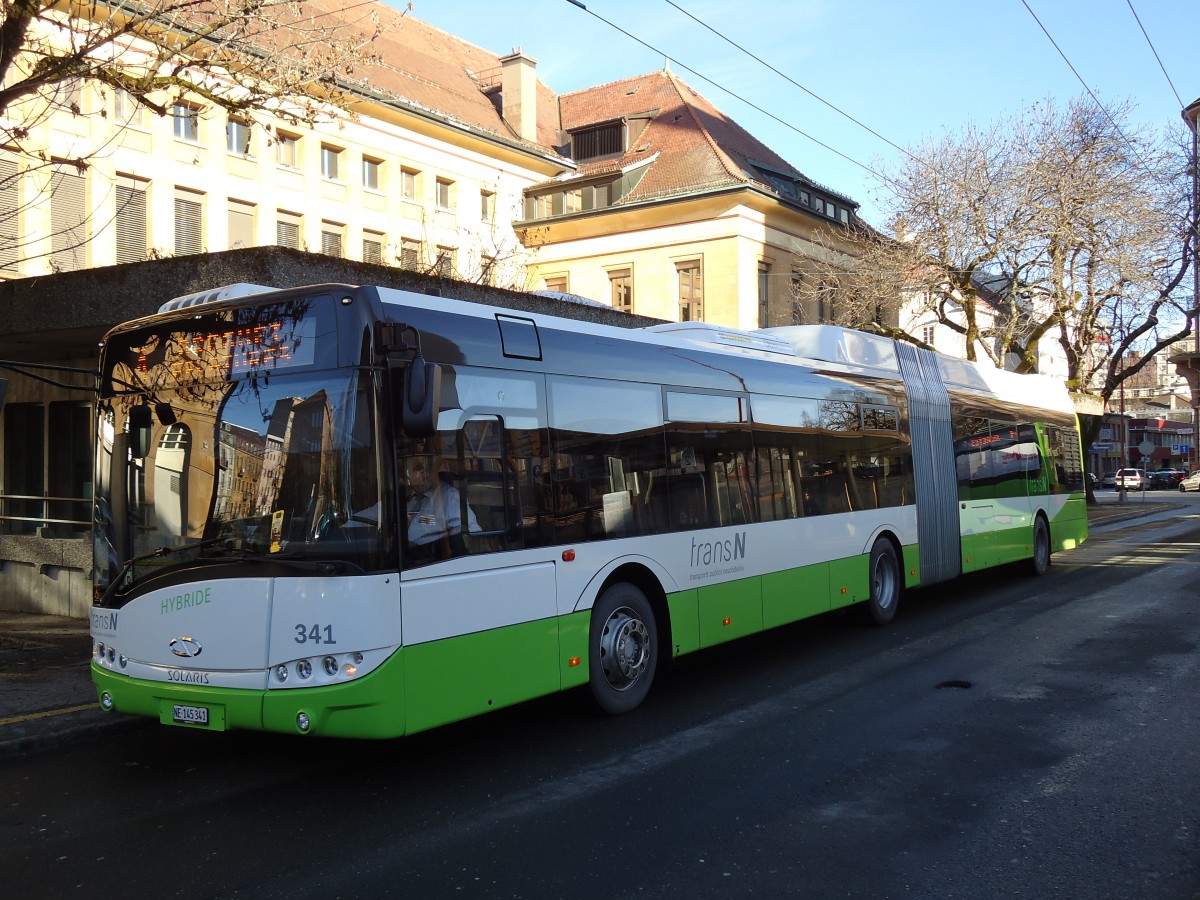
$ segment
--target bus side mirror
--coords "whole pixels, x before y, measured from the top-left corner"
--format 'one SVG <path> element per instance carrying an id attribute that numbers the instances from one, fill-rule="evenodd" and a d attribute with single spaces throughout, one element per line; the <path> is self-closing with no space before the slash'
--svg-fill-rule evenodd
<path id="1" fill-rule="evenodd" d="M 426 362 L 419 356 L 403 369 L 398 399 L 400 422 L 406 435 L 410 437 L 427 437 L 436 433 L 440 403 L 442 370 L 439 365 Z"/>
<path id="2" fill-rule="evenodd" d="M 149 455 L 152 430 L 152 409 L 147 405 L 136 405 L 129 410 L 128 427 L 130 438 L 130 454 L 135 459 L 144 459 Z"/>

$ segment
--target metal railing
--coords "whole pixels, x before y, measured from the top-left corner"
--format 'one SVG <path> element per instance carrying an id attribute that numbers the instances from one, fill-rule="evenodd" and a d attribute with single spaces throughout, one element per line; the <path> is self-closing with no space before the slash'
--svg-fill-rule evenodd
<path id="1" fill-rule="evenodd" d="M 45 495 L 0 494 L 0 530 L 4 533 L 34 533 L 38 529 L 53 526 L 65 526 L 70 529 L 83 530 L 91 527 L 90 509 L 92 497 L 60 497 Z M 52 515 L 52 506 L 57 504 L 72 505 L 72 511 L 77 507 L 82 515 L 78 518 L 63 518 Z M 40 515 L 34 513 L 31 508 L 40 504 Z M 24 514 L 12 514 L 15 506 Z"/>

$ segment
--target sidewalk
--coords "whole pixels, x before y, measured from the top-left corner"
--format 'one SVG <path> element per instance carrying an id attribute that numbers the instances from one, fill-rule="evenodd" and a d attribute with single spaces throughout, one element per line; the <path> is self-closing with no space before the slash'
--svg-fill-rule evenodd
<path id="1" fill-rule="evenodd" d="M 90 730 L 114 726 L 129 717 L 110 716 L 100 710 L 89 674 L 91 646 L 87 620 L 30 613 L 0 612 L 0 758 L 51 745 Z"/>
<path id="2" fill-rule="evenodd" d="M 88 731 L 149 723 L 143 718 L 101 712 L 89 674 L 91 646 L 87 620 L 35 614 L 0 611 L 0 759 L 66 742 L 73 737 Z M 1122 505 L 1115 491 L 1096 491 L 1096 503 L 1089 507 L 1089 526 L 1093 528 L 1143 518 L 1178 506 L 1170 492 L 1130 493 Z"/>

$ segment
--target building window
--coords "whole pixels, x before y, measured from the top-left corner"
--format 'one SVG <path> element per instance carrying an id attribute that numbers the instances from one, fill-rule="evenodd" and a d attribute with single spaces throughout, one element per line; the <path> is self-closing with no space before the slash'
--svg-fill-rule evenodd
<path id="1" fill-rule="evenodd" d="M 249 156 L 251 140 L 251 123 L 247 121 L 229 118 L 226 125 L 227 151 L 237 155 Z"/>
<path id="2" fill-rule="evenodd" d="M 331 180 L 340 180 L 340 158 L 342 151 L 341 149 L 330 145 L 321 144 L 321 171 L 322 177 Z"/>
<path id="3" fill-rule="evenodd" d="M 817 311 L 818 323 L 835 323 L 837 314 L 835 286 L 822 281 L 818 290 L 818 307 Z"/>
<path id="4" fill-rule="evenodd" d="M 929 346 L 934 346 L 935 328 L 937 327 L 933 325 L 927 325 L 922 327 L 921 332 L 921 339 L 923 343 Z"/>
<path id="5" fill-rule="evenodd" d="M 495 212 L 495 193 L 486 190 L 481 192 L 481 219 L 485 222 L 490 222 L 494 220 Z"/>
<path id="6" fill-rule="evenodd" d="M 282 211 L 277 212 L 277 238 L 276 245 L 293 249 L 300 249 L 301 217 L 295 214 Z"/>
<path id="7" fill-rule="evenodd" d="M 377 159 L 364 156 L 362 159 L 362 186 L 366 189 L 379 192 L 381 183 L 381 177 L 382 161 Z"/>
<path id="8" fill-rule="evenodd" d="M 571 137 L 573 158 L 578 161 L 624 153 L 624 125 L 618 121 L 573 133 Z"/>
<path id="9" fill-rule="evenodd" d="M 20 210 L 19 195 L 20 176 L 17 160 L 7 157 L 0 157 L 0 270 L 8 272 L 16 272 L 21 255 L 19 251 L 20 238 L 19 221 Z"/>
<path id="10" fill-rule="evenodd" d="M 114 119 L 121 126 L 140 129 L 144 128 L 144 108 L 131 93 L 119 88 L 114 90 Z"/>
<path id="11" fill-rule="evenodd" d="M 408 270 L 417 270 L 421 266 L 422 250 L 421 242 L 417 240 L 405 238 L 401 240 L 401 248 L 400 259 L 401 267 Z"/>
<path id="12" fill-rule="evenodd" d="M 179 256 L 203 253 L 203 195 L 196 192 L 177 189 L 174 202 L 175 220 L 175 254 Z"/>
<path id="13" fill-rule="evenodd" d="M 451 209 L 451 190 L 453 182 L 439 177 L 436 181 L 436 204 L 439 209 L 446 210 Z"/>
<path id="14" fill-rule="evenodd" d="M 275 140 L 277 164 L 288 168 L 298 168 L 299 153 L 298 148 L 298 136 L 282 132 L 277 132 Z"/>
<path id="15" fill-rule="evenodd" d="M 696 321 L 703 321 L 703 288 L 701 266 L 699 261 L 677 264 L 678 299 L 679 303 L 679 321 L 683 322 Z"/>
<path id="16" fill-rule="evenodd" d="M 190 104 L 182 102 L 178 102 L 173 105 L 172 113 L 173 119 L 174 136 L 178 139 L 194 143 L 199 143 L 199 108 Z"/>
<path id="17" fill-rule="evenodd" d="M 51 178 L 51 225 L 52 237 L 50 262 L 55 271 L 73 271 L 86 267 L 86 247 L 88 239 L 86 201 L 86 179 L 74 165 L 56 163 L 53 167 Z"/>
<path id="18" fill-rule="evenodd" d="M 765 262 L 760 262 L 758 266 L 757 287 L 758 294 L 759 328 L 769 327 L 769 280 L 770 266 Z"/>
<path id="19" fill-rule="evenodd" d="M 451 248 L 438 246 L 434 272 L 438 277 L 447 278 L 452 277 L 455 271 L 455 250 Z"/>
<path id="20" fill-rule="evenodd" d="M 582 189 L 576 189 L 564 193 L 564 213 L 570 213 L 579 212 L 582 208 Z"/>
<path id="21" fill-rule="evenodd" d="M 234 249 L 251 247 L 256 245 L 255 234 L 255 205 L 231 199 L 228 205 L 228 249 Z"/>
<path id="22" fill-rule="evenodd" d="M 115 228 L 116 244 L 116 263 L 142 262 L 147 256 L 148 231 L 147 222 L 147 182 L 123 175 L 118 175 L 115 194 L 116 198 Z"/>
<path id="23" fill-rule="evenodd" d="M 343 236 L 344 226 L 330 222 L 323 222 L 321 236 L 321 253 L 328 256 L 343 257 Z"/>
<path id="24" fill-rule="evenodd" d="M 484 285 L 495 286 L 496 262 L 494 258 L 482 255 L 480 263 L 480 283 Z"/>
<path id="25" fill-rule="evenodd" d="M 383 257 L 384 235 L 376 232 L 364 231 L 362 247 L 362 260 L 366 263 L 377 265 L 383 265 Z"/>
<path id="26" fill-rule="evenodd" d="M 622 268 L 608 271 L 608 276 L 610 284 L 610 295 L 613 308 L 623 312 L 632 313 L 633 309 L 632 274 L 631 268 Z"/>
<path id="27" fill-rule="evenodd" d="M 45 407 L 40 403 L 9 403 L 3 407 L 4 425 L 4 484 L 6 493 L 27 498 L 46 497 L 45 470 Z M 10 518 L 0 522 L 5 533 L 35 533 L 43 515 L 44 502 L 39 499 L 14 499 L 6 498 L 6 513 Z"/>
<path id="28" fill-rule="evenodd" d="M 526 217 L 530 219 L 543 219 L 551 217 L 554 213 L 554 194 L 543 194 L 539 195 L 526 197 Z"/>
<path id="29" fill-rule="evenodd" d="M 417 200 L 417 178 L 420 173 L 416 170 L 406 168 L 401 169 L 401 195 L 403 199 L 412 200 Z"/>
<path id="30" fill-rule="evenodd" d="M 565 273 L 561 275 L 547 276 L 544 278 L 545 290 L 558 293 L 568 293 L 568 277 Z"/>

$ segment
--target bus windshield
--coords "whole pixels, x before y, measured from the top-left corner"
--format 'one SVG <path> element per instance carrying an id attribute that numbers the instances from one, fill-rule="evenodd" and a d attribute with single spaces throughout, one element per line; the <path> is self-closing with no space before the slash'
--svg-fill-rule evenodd
<path id="1" fill-rule="evenodd" d="M 94 534 L 96 584 L 102 593 L 119 578 L 118 593 L 123 595 L 150 576 L 184 564 L 193 565 L 209 560 L 340 560 L 367 571 L 380 568 L 388 550 L 376 436 L 376 386 L 371 371 L 354 369 L 277 375 L 116 396 L 99 409 Z"/>

